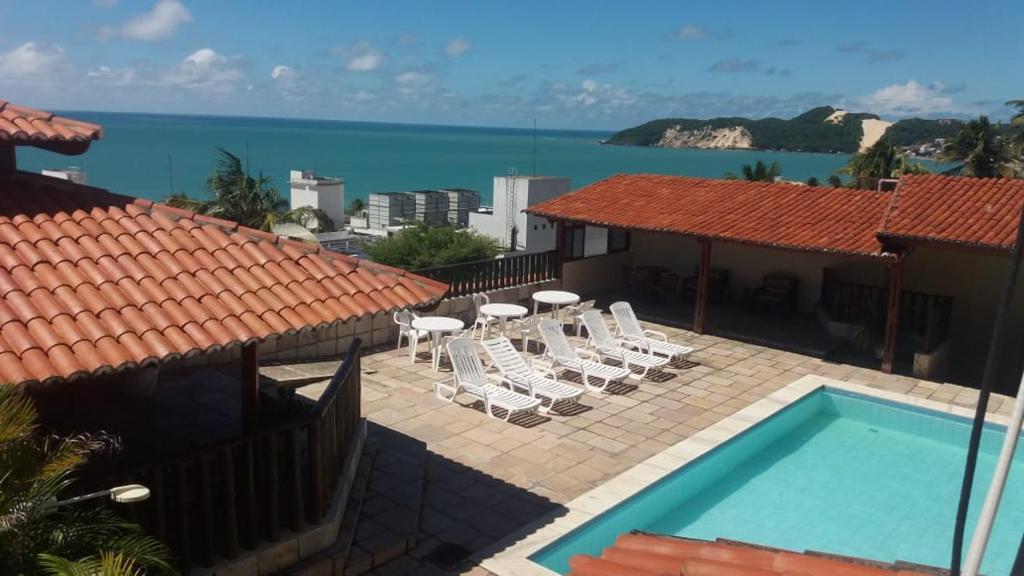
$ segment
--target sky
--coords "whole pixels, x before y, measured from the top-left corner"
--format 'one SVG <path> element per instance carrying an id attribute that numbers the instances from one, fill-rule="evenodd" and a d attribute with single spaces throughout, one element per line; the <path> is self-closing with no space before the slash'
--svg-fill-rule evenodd
<path id="1" fill-rule="evenodd" d="M 818 104 L 876 113 L 884 118 L 1009 116 L 1005 100 L 1024 97 L 1024 2 L 1017 0 L 946 1 L 823 1 L 545 0 L 378 0 L 292 1 L 247 0 L 0 0 L 0 99 L 45 109 L 269 116 L 437 124 L 532 127 L 534 120 L 543 128 L 620 129 L 659 117 L 790 117 Z"/>

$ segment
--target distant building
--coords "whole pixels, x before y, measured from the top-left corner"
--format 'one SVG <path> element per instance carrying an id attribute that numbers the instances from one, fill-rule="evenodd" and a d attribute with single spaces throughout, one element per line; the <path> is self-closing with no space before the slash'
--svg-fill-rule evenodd
<path id="1" fill-rule="evenodd" d="M 480 207 L 480 195 L 478 191 L 468 189 L 454 188 L 449 188 L 441 190 L 448 195 L 448 203 L 447 220 L 449 224 L 459 227 L 469 227 L 469 213 L 479 211 Z"/>
<path id="2" fill-rule="evenodd" d="M 368 228 L 374 230 L 383 230 L 391 226 L 399 225 L 411 219 L 415 209 L 415 200 L 410 194 L 402 192 L 393 192 L 389 193 L 369 193 L 367 208 L 367 220 Z"/>
<path id="3" fill-rule="evenodd" d="M 291 209 L 308 206 L 322 210 L 329 216 L 337 228 L 345 223 L 345 204 L 344 179 L 318 176 L 315 172 L 303 170 L 290 170 Z M 312 229 L 319 225 L 315 220 L 311 222 L 306 222 L 306 227 Z"/>
<path id="4" fill-rule="evenodd" d="M 79 168 L 77 167 L 70 167 L 63 169 L 43 169 L 41 172 L 42 175 L 70 181 L 76 184 L 87 185 L 87 173 Z"/>
<path id="5" fill-rule="evenodd" d="M 469 227 L 498 241 L 499 245 L 509 251 L 541 252 L 556 249 L 555 227 L 547 219 L 523 213 L 524 208 L 569 193 L 572 181 L 566 177 L 528 176 L 511 175 L 494 177 L 493 208 L 489 213 L 482 210 L 468 214 Z"/>

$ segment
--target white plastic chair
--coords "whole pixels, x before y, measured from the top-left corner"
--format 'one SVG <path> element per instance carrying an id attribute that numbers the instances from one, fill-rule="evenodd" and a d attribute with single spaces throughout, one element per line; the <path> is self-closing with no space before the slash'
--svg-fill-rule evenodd
<path id="1" fill-rule="evenodd" d="M 521 318 L 515 319 L 511 325 L 512 332 L 519 335 L 521 343 L 521 349 L 524 354 L 529 354 L 529 343 L 531 339 L 537 339 L 538 335 L 537 328 L 538 322 L 542 317 L 538 315 L 534 315 Z"/>
<path id="2" fill-rule="evenodd" d="M 529 396 L 541 400 L 540 410 L 546 414 L 558 401 L 577 402 L 584 390 L 558 381 L 552 368 L 539 366 L 532 362 L 527 362 L 514 347 L 509 339 L 502 336 L 497 338 L 484 341 L 482 345 L 492 360 L 494 366 L 501 372 L 504 382 L 514 389 L 524 390 Z M 544 373 L 538 372 L 539 367 Z"/>
<path id="3" fill-rule="evenodd" d="M 471 296 L 474 307 L 476 316 L 472 327 L 472 331 L 475 336 L 478 325 L 481 329 L 480 339 L 482 340 L 488 333 L 490 325 L 498 323 L 498 319 L 484 314 L 480 311 L 482 306 L 490 303 L 489 297 L 483 293 L 475 293 Z"/>
<path id="4" fill-rule="evenodd" d="M 583 301 L 575 305 L 566 306 L 562 310 L 565 319 L 572 319 L 574 329 L 577 338 L 581 337 L 581 331 L 583 327 L 581 316 L 584 312 L 594 308 L 595 304 L 595 300 L 591 300 L 587 301 Z"/>
<path id="5" fill-rule="evenodd" d="M 393 317 L 395 323 L 399 326 L 399 330 L 396 351 L 400 351 L 403 338 L 405 338 L 409 348 L 410 360 L 414 362 L 416 353 L 418 348 L 419 341 L 429 336 L 429 332 L 414 329 L 410 324 L 418 316 L 409 309 L 403 309 L 394 312 Z"/>
<path id="6" fill-rule="evenodd" d="M 505 409 L 506 415 L 503 420 L 508 421 L 514 413 L 535 411 L 541 406 L 541 401 L 537 399 L 498 385 L 489 378 L 479 357 L 476 352 L 474 341 L 468 338 L 458 338 L 449 342 L 446 347 L 453 366 L 453 384 L 449 386 L 437 381 L 434 386 L 436 396 L 440 399 L 453 402 L 458 393 L 464 392 L 483 401 L 486 415 L 497 418 L 492 409 L 496 407 Z"/>
<path id="7" fill-rule="evenodd" d="M 600 357 L 593 351 L 573 347 L 563 332 L 561 323 L 553 319 L 548 318 L 540 320 L 539 329 L 541 336 L 545 343 L 545 351 L 544 356 L 551 359 L 553 369 L 563 368 L 580 374 L 586 389 L 596 392 L 605 392 L 608 386 L 617 382 L 621 382 L 631 374 L 631 370 L 624 365 L 620 367 L 607 365 L 600 362 Z M 591 379 L 604 382 L 600 385 L 591 384 Z M 580 358 L 584 354 L 589 358 Z"/>
<path id="8" fill-rule="evenodd" d="M 587 330 L 590 342 L 594 347 L 597 355 L 603 359 L 613 359 L 621 363 L 623 367 L 631 368 L 636 367 L 643 370 L 639 377 L 641 382 L 651 368 L 659 369 L 669 363 L 669 359 L 633 349 L 623 347 L 624 341 L 615 338 L 604 322 L 600 310 L 591 310 L 581 314 L 581 319 Z"/>
<path id="9" fill-rule="evenodd" d="M 610 310 L 617 324 L 617 334 L 623 338 L 627 346 L 632 346 L 655 355 L 666 357 L 670 360 L 677 359 L 685 359 L 693 352 L 693 348 L 669 342 L 665 333 L 643 328 L 639 322 L 630 304 L 624 301 L 612 303 Z"/>

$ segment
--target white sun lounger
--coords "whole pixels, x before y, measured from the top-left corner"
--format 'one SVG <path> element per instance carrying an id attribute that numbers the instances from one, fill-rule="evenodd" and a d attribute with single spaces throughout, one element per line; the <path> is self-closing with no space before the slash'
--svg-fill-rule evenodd
<path id="1" fill-rule="evenodd" d="M 600 357 L 591 350 L 577 349 L 572 346 L 562 330 L 562 325 L 556 320 L 548 318 L 541 320 L 539 324 L 540 333 L 545 345 L 544 357 L 550 357 L 554 368 L 562 368 L 579 373 L 587 389 L 597 392 L 604 392 L 609 385 L 615 382 L 621 382 L 632 373 L 630 369 L 624 365 L 620 367 L 604 364 L 599 361 Z M 590 356 L 590 359 L 579 358 L 581 353 Z M 592 379 L 604 383 L 599 385 L 590 383 Z"/>
<path id="2" fill-rule="evenodd" d="M 486 375 L 484 367 L 475 349 L 474 341 L 469 338 L 458 338 L 450 341 L 447 347 L 453 370 L 453 385 L 449 386 L 439 382 L 435 383 L 435 393 L 439 399 L 453 402 L 457 394 L 463 391 L 481 400 L 488 416 L 497 418 L 492 410 L 496 407 L 506 410 L 505 422 L 509 420 L 514 413 L 535 411 L 541 406 L 541 400 L 519 393 L 495 383 Z M 447 397 L 444 392 L 450 393 Z"/>
<path id="3" fill-rule="evenodd" d="M 693 348 L 669 342 L 665 334 L 654 330 L 644 329 L 639 322 L 630 304 L 624 301 L 620 301 L 612 304 L 610 308 L 617 325 L 617 334 L 623 338 L 625 345 L 634 347 L 641 351 L 660 356 L 666 357 L 670 360 L 679 359 L 685 359 L 693 352 Z"/>
<path id="4" fill-rule="evenodd" d="M 589 337 L 589 341 L 594 347 L 598 355 L 603 359 L 613 359 L 619 361 L 623 366 L 631 369 L 635 367 L 642 369 L 640 376 L 641 382 L 651 368 L 660 368 L 668 364 L 669 358 L 652 355 L 622 346 L 623 342 L 615 338 L 604 322 L 600 310 L 591 310 L 582 314 L 581 318 L 587 330 Z"/>
<path id="5" fill-rule="evenodd" d="M 577 402 L 584 390 L 558 381 L 552 368 L 543 368 L 544 374 L 538 372 L 536 367 L 525 360 L 505 336 L 484 341 L 482 345 L 492 360 L 494 365 L 502 374 L 504 382 L 514 389 L 524 390 L 528 395 L 541 401 L 540 410 L 545 413 L 552 408 L 556 402 L 563 401 Z"/>

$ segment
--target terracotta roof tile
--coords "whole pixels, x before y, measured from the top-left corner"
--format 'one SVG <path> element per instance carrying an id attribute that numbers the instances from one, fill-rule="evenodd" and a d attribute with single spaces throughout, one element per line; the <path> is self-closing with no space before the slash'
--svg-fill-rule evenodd
<path id="1" fill-rule="evenodd" d="M 570 559 L 570 576 L 682 575 L 687 576 L 771 576 L 775 575 L 800 576 L 924 576 L 926 572 L 917 571 L 909 565 L 887 563 L 814 553 L 801 553 L 722 540 L 712 542 L 685 538 L 632 533 L 619 536 L 614 545 L 605 549 L 600 556 L 578 555 Z M 926 573 L 939 573 L 936 569 Z"/>
<path id="2" fill-rule="evenodd" d="M 0 142 L 9 142 L 19 145 L 37 145 L 58 142 L 88 142 L 102 138 L 103 131 L 101 126 L 53 115 L 52 113 L 21 106 L 0 99 Z"/>
<path id="3" fill-rule="evenodd" d="M 880 227 L 879 237 L 888 241 L 922 241 L 994 250 L 1005 252 L 1012 248 L 1024 198 L 1024 180 L 1008 179 L 956 177 L 933 175 L 914 175 L 901 178 Z"/>
<path id="4" fill-rule="evenodd" d="M 442 297 L 448 287 L 438 282 L 268 234 L 153 203 L 37 175 L 17 172 L 0 178 L 0 322 L 0 381 L 18 384 L 36 381 L 52 381 L 108 372 L 224 348 L 392 310 L 397 307 L 427 304 Z"/>
<path id="5" fill-rule="evenodd" d="M 623 174 L 610 177 L 559 197 L 532 206 L 525 211 L 536 215 L 597 225 L 629 229 L 667 232 L 789 249 L 874 256 L 884 256 L 876 234 L 890 194 L 845 188 L 811 187 L 788 183 L 770 183 L 646 174 L 632 175 Z"/>

